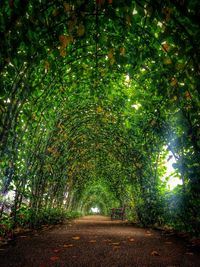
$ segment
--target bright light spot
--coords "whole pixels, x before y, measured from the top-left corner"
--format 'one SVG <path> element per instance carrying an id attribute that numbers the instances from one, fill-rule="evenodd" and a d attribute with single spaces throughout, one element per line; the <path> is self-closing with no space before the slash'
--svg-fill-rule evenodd
<path id="1" fill-rule="evenodd" d="M 97 207 L 92 207 L 91 210 L 92 213 L 99 213 L 99 208 Z"/>
<path id="2" fill-rule="evenodd" d="M 127 74 L 125 77 L 125 85 L 129 87 L 130 85 L 130 76 Z"/>
<path id="3" fill-rule="evenodd" d="M 138 13 L 136 9 L 134 9 L 132 14 L 134 15 L 138 14 Z"/>
<path id="4" fill-rule="evenodd" d="M 132 104 L 131 107 L 136 109 L 137 111 L 141 106 L 141 104 L 137 103 L 139 104 Z"/>
<path id="5" fill-rule="evenodd" d="M 129 82 L 130 80 L 130 76 L 127 74 L 125 78 L 125 82 Z"/>
<path id="6" fill-rule="evenodd" d="M 10 201 L 8 202 L 13 202 L 15 197 L 15 191 L 13 190 L 11 191 L 9 191 L 5 196 L 5 200 Z"/>
<path id="7" fill-rule="evenodd" d="M 12 66 L 13 68 L 14 66 L 10 61 L 8 65 Z"/>
<path id="8" fill-rule="evenodd" d="M 182 185 L 182 180 L 177 177 L 174 175 L 174 171 L 175 171 L 172 165 L 175 163 L 176 163 L 176 161 L 172 153 L 169 153 L 168 156 L 168 160 L 166 162 L 166 168 L 167 168 L 165 176 L 163 178 L 164 181 L 166 178 L 167 177 L 169 177 L 166 186 L 167 184 L 167 187 L 171 190 L 172 190 L 178 185 Z"/>
<path id="9" fill-rule="evenodd" d="M 4 103 L 10 103 L 12 101 L 8 98 L 7 100 L 4 100 Z"/>

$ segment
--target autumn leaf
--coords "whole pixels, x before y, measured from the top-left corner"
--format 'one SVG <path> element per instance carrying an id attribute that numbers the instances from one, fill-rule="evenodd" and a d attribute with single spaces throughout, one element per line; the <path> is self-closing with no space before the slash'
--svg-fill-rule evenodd
<path id="1" fill-rule="evenodd" d="M 85 28 L 83 24 L 80 24 L 78 27 L 77 31 L 77 35 L 80 37 L 84 35 L 85 33 Z"/>
<path id="2" fill-rule="evenodd" d="M 149 231 L 147 231 L 146 234 L 148 236 L 152 236 L 152 233 Z"/>
<path id="3" fill-rule="evenodd" d="M 104 4 L 105 2 L 105 0 L 96 0 L 96 4 L 100 6 Z"/>
<path id="4" fill-rule="evenodd" d="M 108 58 L 110 61 L 113 57 L 114 55 L 114 48 L 110 48 L 108 54 Z"/>
<path id="5" fill-rule="evenodd" d="M 115 243 L 110 243 L 115 246 L 119 246 L 120 244 L 120 242 L 113 242 Z"/>
<path id="6" fill-rule="evenodd" d="M 64 9 L 66 12 L 70 12 L 72 8 L 72 7 L 69 3 L 65 2 L 63 3 Z"/>
<path id="7" fill-rule="evenodd" d="M 172 86 L 176 86 L 178 82 L 176 78 L 172 78 L 170 84 Z"/>
<path id="8" fill-rule="evenodd" d="M 61 44 L 62 49 L 63 48 L 66 48 L 69 44 L 73 42 L 73 37 L 72 36 L 68 36 L 63 34 L 59 36 L 59 40 Z"/>
<path id="9" fill-rule="evenodd" d="M 73 247 L 75 245 L 71 244 L 64 244 L 63 247 L 66 248 Z"/>
<path id="10" fill-rule="evenodd" d="M 71 238 L 74 240 L 80 240 L 80 237 L 78 236 L 76 236 Z"/>
<path id="11" fill-rule="evenodd" d="M 66 56 L 66 52 L 64 48 L 63 50 L 61 47 L 60 52 L 60 56 L 65 57 Z"/>
<path id="12" fill-rule="evenodd" d="M 120 54 L 121 56 L 125 56 L 125 49 L 126 48 L 122 47 L 120 49 Z"/>
<path id="13" fill-rule="evenodd" d="M 163 43 L 162 45 L 162 49 L 164 52 L 168 52 L 170 48 L 170 45 L 167 43 Z"/>
<path id="14" fill-rule="evenodd" d="M 54 256 L 50 257 L 50 259 L 51 261 L 55 261 L 59 260 L 59 257 L 57 256 Z"/>
<path id="15" fill-rule="evenodd" d="M 153 256 L 159 256 L 160 254 L 156 251 L 152 251 L 151 254 Z"/>
<path id="16" fill-rule="evenodd" d="M 171 59 L 167 57 L 167 58 L 164 59 L 163 62 L 166 66 L 167 65 L 172 64 L 172 60 Z"/>
<path id="17" fill-rule="evenodd" d="M 45 61 L 45 66 L 44 64 L 45 72 L 46 73 L 47 73 L 49 69 L 50 65 L 49 65 L 48 61 Z"/>
<path id="18" fill-rule="evenodd" d="M 185 97 L 187 100 L 191 100 L 191 98 L 192 98 L 190 93 L 188 92 L 190 91 L 186 91 L 185 93 Z"/>
<path id="19" fill-rule="evenodd" d="M 114 48 L 110 48 L 108 54 L 108 58 L 110 62 L 111 66 L 112 65 L 115 63 L 114 52 Z"/>
<path id="20" fill-rule="evenodd" d="M 47 150 L 49 153 L 53 153 L 54 152 L 54 148 L 52 147 L 48 147 Z"/>

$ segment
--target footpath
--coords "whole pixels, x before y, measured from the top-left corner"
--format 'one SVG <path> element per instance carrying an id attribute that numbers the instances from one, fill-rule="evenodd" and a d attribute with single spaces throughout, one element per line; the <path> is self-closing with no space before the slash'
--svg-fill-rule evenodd
<path id="1" fill-rule="evenodd" d="M 182 238 L 179 238 L 169 233 L 154 230 L 135 227 L 126 222 L 116 221 L 111 221 L 110 218 L 102 216 L 87 216 L 77 220 L 53 227 L 30 233 L 19 235 L 13 243 L 5 247 L 0 248 L 0 267 L 200 267 L 200 253 L 198 249 L 187 242 Z"/>

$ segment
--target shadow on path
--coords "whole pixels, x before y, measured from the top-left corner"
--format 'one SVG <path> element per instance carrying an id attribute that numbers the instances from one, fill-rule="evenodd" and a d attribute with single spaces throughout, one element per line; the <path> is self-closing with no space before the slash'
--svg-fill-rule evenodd
<path id="1" fill-rule="evenodd" d="M 69 266 L 82 267 L 101 267 L 127 267 L 131 266 L 136 267 L 200 267 L 200 255 L 198 251 L 192 251 L 183 240 L 172 236 L 162 234 L 162 232 L 153 230 L 134 227 L 125 222 L 117 221 L 110 221 L 110 218 L 102 216 L 88 216 L 77 220 L 42 231 L 36 233 L 18 236 L 15 244 L 11 245 L 6 248 L 0 248 L 0 267 L 65 267 Z"/>

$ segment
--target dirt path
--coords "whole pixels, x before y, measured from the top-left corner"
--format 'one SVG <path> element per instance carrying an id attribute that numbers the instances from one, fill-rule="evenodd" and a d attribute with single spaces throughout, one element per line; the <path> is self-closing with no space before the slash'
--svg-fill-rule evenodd
<path id="1" fill-rule="evenodd" d="M 181 239 L 176 238 L 172 236 L 163 235 L 159 231 L 137 228 L 122 222 L 118 221 L 111 222 L 109 218 L 101 216 L 88 216 L 64 225 L 54 227 L 41 232 L 18 236 L 15 243 L 5 248 L 0 248 L 0 267 L 65 267 L 70 266 L 83 267 L 113 267 L 127 267 L 131 266 L 136 267 L 200 267 L 200 255 L 198 251 L 193 250 Z"/>

